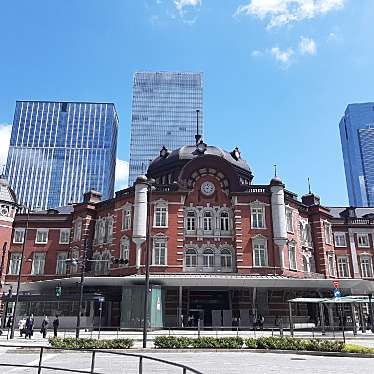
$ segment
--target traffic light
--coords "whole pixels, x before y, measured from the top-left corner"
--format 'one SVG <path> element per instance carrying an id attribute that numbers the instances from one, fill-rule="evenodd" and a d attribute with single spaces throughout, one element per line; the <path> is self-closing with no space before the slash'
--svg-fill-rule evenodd
<path id="1" fill-rule="evenodd" d="M 62 293 L 62 288 L 60 284 L 59 285 L 55 287 L 55 293 L 56 297 L 59 297 L 57 298 L 61 297 Z"/>

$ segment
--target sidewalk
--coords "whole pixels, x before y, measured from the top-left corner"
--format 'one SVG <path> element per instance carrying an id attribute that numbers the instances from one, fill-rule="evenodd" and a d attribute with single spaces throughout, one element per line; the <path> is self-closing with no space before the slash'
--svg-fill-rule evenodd
<path id="1" fill-rule="evenodd" d="M 279 330 L 259 330 L 241 331 L 234 330 L 204 330 L 200 331 L 200 336 L 224 337 L 225 336 L 239 336 L 245 338 L 267 336 L 280 336 Z M 39 331 L 34 331 L 33 339 L 27 339 L 20 337 L 18 331 L 15 332 L 15 338 L 11 340 L 7 338 L 6 330 L 5 329 L 0 337 L 0 344 L 5 344 L 10 346 L 15 345 L 37 346 L 39 345 L 48 346 L 48 337 L 53 336 L 53 331 L 48 329 L 47 339 L 43 339 Z M 129 338 L 133 339 L 135 343 L 134 348 L 141 348 L 143 336 L 141 331 L 113 331 L 101 331 L 100 334 L 100 339 L 106 339 Z M 148 332 L 148 346 L 153 348 L 153 341 L 156 336 L 179 336 L 198 337 L 198 330 L 193 330 L 166 329 Z M 370 332 L 363 333 L 359 331 L 356 337 L 352 331 L 345 331 L 346 343 L 362 345 L 368 347 L 374 347 L 374 334 Z M 301 331 L 296 330 L 294 336 L 298 338 L 315 338 L 343 340 L 342 331 L 332 332 L 326 332 L 326 335 L 322 336 L 321 332 Z M 80 335 L 81 338 L 92 338 L 97 339 L 99 336 L 99 331 L 87 331 L 81 330 Z M 58 334 L 59 337 L 75 337 L 75 331 L 71 330 L 68 331 L 60 330 Z M 284 331 L 284 336 L 290 336 L 290 331 Z"/>

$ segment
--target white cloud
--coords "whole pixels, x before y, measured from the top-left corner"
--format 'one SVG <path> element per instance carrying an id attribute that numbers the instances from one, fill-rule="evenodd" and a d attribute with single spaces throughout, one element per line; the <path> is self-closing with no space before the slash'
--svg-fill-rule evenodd
<path id="1" fill-rule="evenodd" d="M 271 54 L 274 58 L 285 66 L 287 66 L 290 64 L 292 56 L 294 55 L 294 50 L 291 48 L 286 49 L 288 50 L 282 50 L 278 47 L 273 47 L 270 51 Z"/>
<path id="2" fill-rule="evenodd" d="M 268 29 L 285 25 L 290 23 L 297 22 L 307 19 L 311 19 L 337 9 L 343 8 L 346 0 L 250 0 L 249 4 L 239 6 L 235 14 L 243 14 L 255 16 L 262 20 L 267 19 L 269 20 L 267 27 Z"/>
<path id="3" fill-rule="evenodd" d="M 3 168 L 6 164 L 9 146 L 12 126 L 7 124 L 0 124 L 0 137 L 1 141 L 0 154 L 0 172 L 2 172 Z"/>
<path id="4" fill-rule="evenodd" d="M 128 162 L 124 160 L 121 160 L 117 158 L 116 162 L 115 179 L 115 190 L 117 191 L 125 188 L 128 187 L 129 166 Z"/>
<path id="5" fill-rule="evenodd" d="M 174 3 L 180 17 L 184 23 L 192 24 L 195 23 L 198 17 L 198 13 L 199 13 L 202 2 L 202 0 L 174 0 Z"/>
<path id="6" fill-rule="evenodd" d="M 258 50 L 253 50 L 251 54 L 252 57 L 260 57 L 263 53 L 262 51 Z"/>
<path id="7" fill-rule="evenodd" d="M 307 54 L 310 55 L 315 55 L 317 52 L 317 47 L 315 41 L 311 38 L 309 38 L 301 36 L 300 38 L 299 47 L 300 53 L 303 55 Z"/>
<path id="8" fill-rule="evenodd" d="M 190 6 L 194 7 L 202 5 L 201 4 L 201 0 L 175 0 L 174 3 L 176 7 L 179 11 L 183 10 L 183 8 Z"/>

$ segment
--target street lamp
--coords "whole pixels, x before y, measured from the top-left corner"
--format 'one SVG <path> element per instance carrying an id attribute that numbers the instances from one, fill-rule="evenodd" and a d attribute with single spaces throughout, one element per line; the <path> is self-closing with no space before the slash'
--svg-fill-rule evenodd
<path id="1" fill-rule="evenodd" d="M 24 205 L 20 205 L 19 208 L 28 210 L 27 211 L 26 225 L 25 229 L 22 247 L 22 251 L 21 255 L 20 264 L 17 280 L 17 284 L 16 297 L 13 309 L 12 320 L 10 339 L 14 338 L 15 325 L 16 319 L 16 312 L 19 299 L 20 289 L 21 284 L 22 266 L 24 261 L 25 247 L 29 225 L 29 221 L 30 209 Z"/>
<path id="2" fill-rule="evenodd" d="M 86 268 L 87 258 L 87 238 L 85 238 L 84 241 L 83 256 L 81 261 L 78 260 L 80 259 L 73 258 L 65 260 L 72 265 L 76 266 L 76 265 L 80 264 L 80 271 L 81 269 L 79 288 L 80 286 L 79 301 L 78 309 L 77 313 L 76 334 L 76 338 L 79 338 L 80 331 L 81 317 L 81 311 L 83 302 L 84 284 Z"/>
<path id="3" fill-rule="evenodd" d="M 150 265 L 151 245 L 151 227 L 152 223 L 151 214 L 151 203 L 152 191 L 156 188 L 152 185 L 156 182 L 153 178 L 149 178 L 144 184 L 146 184 L 148 189 L 148 204 L 147 227 L 146 243 L 145 264 L 145 274 L 144 297 L 143 324 L 143 348 L 146 348 L 147 340 L 148 318 L 148 307 L 149 291 L 150 293 L 149 286 L 150 282 L 149 281 L 149 269 Z"/>
<path id="4" fill-rule="evenodd" d="M 370 323 L 371 332 L 374 333 L 374 327 L 373 314 L 372 299 L 372 295 L 373 297 L 372 293 L 369 293 L 368 298 L 369 296 L 369 312 L 371 324 Z"/>

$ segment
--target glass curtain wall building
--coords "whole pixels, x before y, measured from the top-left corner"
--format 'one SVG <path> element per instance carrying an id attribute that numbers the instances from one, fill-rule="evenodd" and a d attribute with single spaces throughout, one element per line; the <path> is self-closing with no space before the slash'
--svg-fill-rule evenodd
<path id="1" fill-rule="evenodd" d="M 194 144 L 196 131 L 196 110 L 199 110 L 199 132 L 203 135 L 203 121 L 202 104 L 203 96 L 202 73 L 151 72 L 138 72 L 134 74 L 133 87 L 133 94 L 129 175 L 129 186 L 133 183 L 140 174 L 145 174 L 150 161 L 159 155 L 162 145 L 172 150 L 187 144 Z"/>
<path id="2" fill-rule="evenodd" d="M 347 106 L 345 113 L 339 124 L 342 147 L 349 200 L 351 206 L 374 207 L 374 103 L 363 103 L 361 104 L 351 104 Z"/>
<path id="3" fill-rule="evenodd" d="M 12 130 L 6 168 L 6 173 L 10 184 L 16 193 L 18 201 L 34 209 L 46 209 L 83 201 L 83 194 L 91 189 L 101 192 L 105 200 L 113 197 L 116 159 L 117 135 L 119 122 L 114 104 L 108 103 L 83 103 L 28 101 L 17 101 Z"/>

